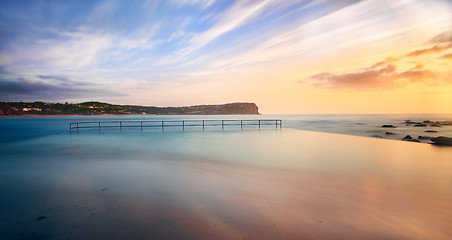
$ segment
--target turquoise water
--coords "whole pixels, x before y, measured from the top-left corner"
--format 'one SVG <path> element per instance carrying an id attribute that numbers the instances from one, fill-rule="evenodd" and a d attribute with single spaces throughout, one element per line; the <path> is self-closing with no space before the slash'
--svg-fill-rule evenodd
<path id="1" fill-rule="evenodd" d="M 440 128 L 433 127 L 421 127 L 405 126 L 404 121 L 409 120 L 417 122 L 421 122 L 426 120 L 435 121 L 452 121 L 452 114 L 440 114 L 434 115 L 432 114 L 416 115 L 234 115 L 212 116 L 106 116 L 67 117 L 5 118 L 0 118 L 0 142 L 7 142 L 49 135 L 53 135 L 68 134 L 69 122 L 94 121 L 124 121 L 128 120 L 137 121 L 154 120 L 158 121 L 165 120 L 200 120 L 231 119 L 243 120 L 248 119 L 282 119 L 284 128 L 336 133 L 350 135 L 371 137 L 375 135 L 379 135 L 386 139 L 391 139 L 400 140 L 406 135 L 410 134 L 415 138 L 418 136 L 443 136 L 452 137 L 452 126 L 444 126 Z M 398 127 L 393 129 L 381 128 L 382 124 L 391 124 Z M 192 127 L 184 130 L 200 130 L 200 128 Z M 425 130 L 433 130 L 438 131 L 435 133 L 426 133 Z M 396 133 L 393 135 L 386 135 L 387 130 Z M 180 129 L 174 128 L 167 128 L 168 131 Z M 104 129 L 111 132 L 119 129 Z M 212 127 L 208 130 L 219 129 L 219 128 Z M 426 144 L 429 140 L 421 140 Z M 137 129 L 129 129 L 129 131 L 134 131 Z M 230 128 L 237 130 L 235 126 Z M 153 130 L 149 128 L 147 130 Z"/>
<path id="2" fill-rule="evenodd" d="M 365 137 L 376 133 L 382 124 L 398 124 L 398 135 L 423 133 L 426 129 L 410 128 L 401 124 L 405 120 L 450 120 L 450 116 L 350 115 L 264 115 L 260 116 L 116 116 L 9 118 L 0 118 L 0 213 L 0 239 L 184 239 L 348 239 L 352 238 L 403 239 L 449 239 L 452 234 L 452 148 L 416 143 Z M 124 120 L 220 119 L 283 119 L 283 128 L 232 127 L 187 128 L 183 131 L 178 127 L 161 129 L 113 128 L 103 130 L 99 133 L 97 129 L 82 129 L 78 132 L 69 133 L 69 122 L 81 121 Z M 437 128 L 438 134 L 448 136 L 450 127 Z"/>

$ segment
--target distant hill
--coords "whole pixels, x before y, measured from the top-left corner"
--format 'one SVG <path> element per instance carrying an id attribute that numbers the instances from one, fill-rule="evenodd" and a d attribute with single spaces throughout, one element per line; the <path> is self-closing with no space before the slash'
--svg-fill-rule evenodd
<path id="1" fill-rule="evenodd" d="M 66 102 L 65 104 L 59 103 L 32 102 L 0 102 L 0 114 L 5 115 L 21 115 L 25 114 L 46 115 L 73 115 L 71 114 L 81 115 L 124 114 L 144 114 L 167 115 L 203 115 L 226 114 L 259 114 L 257 105 L 253 103 L 232 103 L 217 105 L 201 105 L 178 107 L 159 107 L 149 106 L 127 105 L 117 105 L 92 101 L 91 102 L 87 102 L 72 104 Z"/>

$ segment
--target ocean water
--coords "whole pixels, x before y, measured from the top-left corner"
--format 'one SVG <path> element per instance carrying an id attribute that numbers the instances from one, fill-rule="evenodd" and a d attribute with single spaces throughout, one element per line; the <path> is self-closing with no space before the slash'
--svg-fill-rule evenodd
<path id="1" fill-rule="evenodd" d="M 421 121 L 425 120 L 438 121 L 452 120 L 450 115 L 274 115 L 243 116 L 102 116 L 66 117 L 0 118 L 0 239 L 276 239 L 368 239 L 451 239 L 452 232 L 452 147 L 442 147 L 424 143 L 395 141 L 407 134 L 417 137 L 432 128 L 404 126 L 403 120 Z M 187 127 L 183 132 L 180 127 L 156 128 L 127 128 L 83 129 L 69 133 L 69 123 L 79 121 L 134 120 L 175 120 L 180 119 L 283 119 L 282 128 L 270 126 L 261 128 L 228 126 L 223 130 L 219 127 Z M 442 126 L 433 134 L 451 137 L 451 126 Z M 398 128 L 382 129 L 381 124 L 394 124 Z M 372 138 L 375 134 L 389 139 Z M 384 135 L 389 130 L 395 135 Z"/>

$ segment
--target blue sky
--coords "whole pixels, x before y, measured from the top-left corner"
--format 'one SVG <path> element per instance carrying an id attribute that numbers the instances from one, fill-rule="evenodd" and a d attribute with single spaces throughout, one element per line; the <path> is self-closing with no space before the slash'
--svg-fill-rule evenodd
<path id="1" fill-rule="evenodd" d="M 282 95 L 293 94 L 293 99 L 285 98 L 287 102 L 302 101 L 298 95 L 283 90 L 305 85 L 305 89 L 322 88 L 318 78 L 309 78 L 323 72 L 355 70 L 366 66 L 357 66 L 357 62 L 376 61 L 409 49 L 421 48 L 424 41 L 451 29 L 451 3 L 447 1 L 401 1 L 309 0 L 291 1 L 261 0 L 223 1 L 201 0 L 135 1 L 6 1 L 2 0 L 0 4 L 0 85 L 3 101 L 67 101 L 72 102 L 93 100 L 132 104 L 167 106 L 247 101 L 267 104 Z M 346 64 L 340 61 L 339 67 L 331 66 L 321 67 L 326 58 L 335 60 L 347 58 Z M 406 45 L 401 48 L 390 48 L 402 42 Z"/>

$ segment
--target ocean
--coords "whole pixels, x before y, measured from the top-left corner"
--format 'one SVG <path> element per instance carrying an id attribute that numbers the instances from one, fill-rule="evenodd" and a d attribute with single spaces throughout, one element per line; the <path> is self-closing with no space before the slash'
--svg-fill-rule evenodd
<path id="1" fill-rule="evenodd" d="M 405 121 L 451 121 L 452 115 L 318 115 L 144 116 L 88 116 L 0 118 L 0 239 L 276 239 L 368 239 L 449 239 L 452 235 L 452 147 L 444 147 L 428 144 L 429 139 L 422 139 L 422 143 L 398 141 L 405 136 L 452 136 L 452 126 L 432 127 L 420 127 L 406 126 Z M 282 119 L 282 128 L 271 126 L 264 127 L 248 126 L 242 130 L 236 126 L 210 126 L 205 128 L 195 127 L 144 128 L 105 128 L 99 132 L 97 128 L 69 132 L 69 123 L 80 121 L 106 121 L 185 120 L 189 119 Z M 384 124 L 393 124 L 396 128 L 380 128 Z"/>

